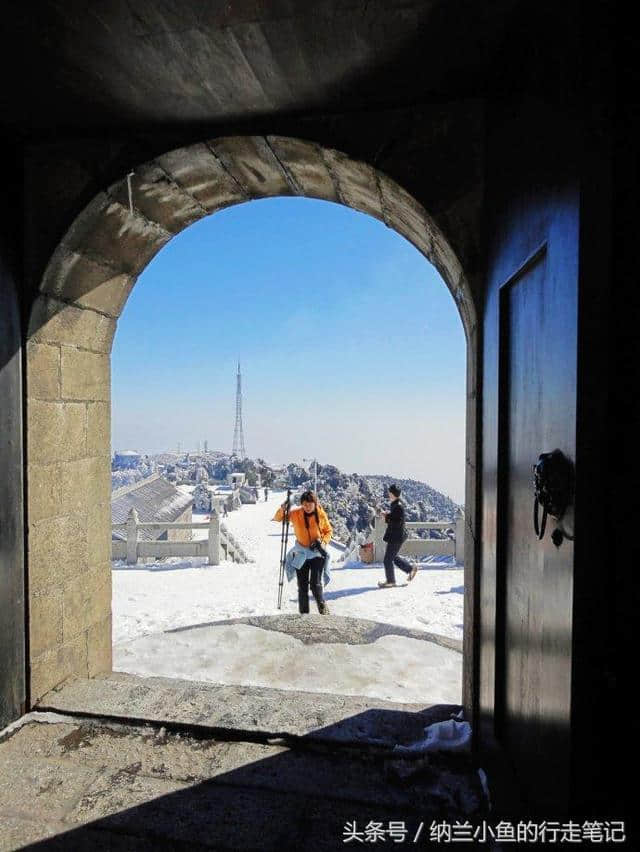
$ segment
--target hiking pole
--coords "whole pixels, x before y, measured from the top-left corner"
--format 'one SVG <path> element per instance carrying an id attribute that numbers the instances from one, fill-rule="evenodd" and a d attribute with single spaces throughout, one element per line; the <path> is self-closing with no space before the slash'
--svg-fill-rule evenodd
<path id="1" fill-rule="evenodd" d="M 289 524 L 289 514 L 291 490 L 288 488 L 284 509 L 282 524 L 280 560 L 279 582 L 277 608 L 281 610 L 285 567 L 287 551 Z"/>

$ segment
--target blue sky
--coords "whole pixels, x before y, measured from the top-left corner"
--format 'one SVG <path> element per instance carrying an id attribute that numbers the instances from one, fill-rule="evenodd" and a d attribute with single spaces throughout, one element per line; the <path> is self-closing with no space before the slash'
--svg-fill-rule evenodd
<path id="1" fill-rule="evenodd" d="M 144 452 L 195 448 L 206 439 L 211 449 L 231 450 L 235 410 L 235 374 L 237 357 L 241 358 L 244 397 L 243 420 L 247 454 L 277 463 L 316 456 L 321 463 L 333 463 L 347 472 L 378 473 L 422 479 L 460 502 L 464 499 L 465 339 L 455 304 L 439 274 L 411 244 L 373 218 L 329 202 L 297 198 L 277 198 L 251 202 L 223 210 L 187 228 L 159 252 L 139 278 L 118 323 L 112 358 L 112 449 L 134 449 Z"/>

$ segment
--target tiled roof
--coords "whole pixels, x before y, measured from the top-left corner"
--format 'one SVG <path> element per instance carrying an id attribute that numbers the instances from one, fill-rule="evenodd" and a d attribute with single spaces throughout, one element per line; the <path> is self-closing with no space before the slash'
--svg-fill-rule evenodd
<path id="1" fill-rule="evenodd" d="M 192 503 L 192 496 L 181 492 L 172 484 L 156 474 L 132 485 L 117 490 L 112 493 L 112 524 L 125 523 L 131 509 L 135 507 L 140 522 L 153 522 L 158 521 L 175 522 Z M 139 539 L 149 540 L 158 538 L 164 531 L 160 530 L 138 530 Z M 127 538 L 123 530 L 112 532 L 112 538 L 123 539 Z"/>

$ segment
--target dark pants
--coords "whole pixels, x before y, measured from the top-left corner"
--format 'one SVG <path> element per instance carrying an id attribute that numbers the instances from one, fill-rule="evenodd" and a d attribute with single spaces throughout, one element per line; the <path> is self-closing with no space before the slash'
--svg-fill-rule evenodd
<path id="1" fill-rule="evenodd" d="M 322 557 L 305 560 L 301 568 L 297 569 L 298 596 L 300 613 L 309 613 L 309 585 L 319 608 L 320 604 L 324 602 L 322 580 L 322 575 L 324 560 Z"/>
<path id="2" fill-rule="evenodd" d="M 406 573 L 409 574 L 412 569 L 412 564 L 402 557 L 398 556 L 399 551 L 404 543 L 401 541 L 392 541 L 387 543 L 384 559 L 384 563 L 386 578 L 386 582 L 395 582 L 394 565 Z"/>

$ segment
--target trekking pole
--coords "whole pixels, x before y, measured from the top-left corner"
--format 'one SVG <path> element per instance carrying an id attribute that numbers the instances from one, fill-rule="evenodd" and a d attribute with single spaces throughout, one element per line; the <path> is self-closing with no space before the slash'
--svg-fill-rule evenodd
<path id="1" fill-rule="evenodd" d="M 279 582 L 277 608 L 281 610 L 285 567 L 287 551 L 289 524 L 289 514 L 291 490 L 288 488 L 284 509 L 282 524 L 280 560 Z"/>

